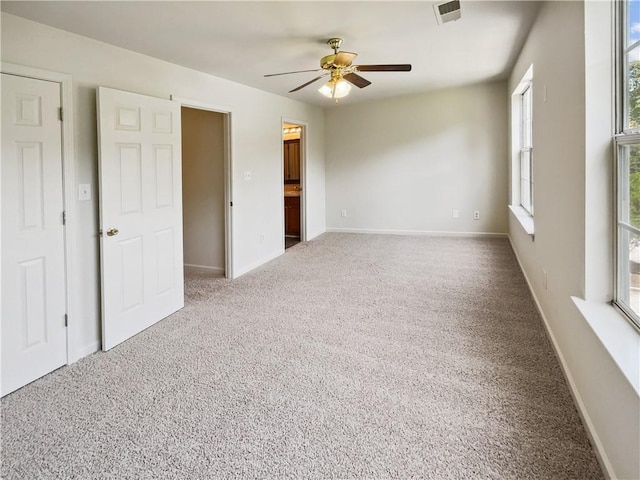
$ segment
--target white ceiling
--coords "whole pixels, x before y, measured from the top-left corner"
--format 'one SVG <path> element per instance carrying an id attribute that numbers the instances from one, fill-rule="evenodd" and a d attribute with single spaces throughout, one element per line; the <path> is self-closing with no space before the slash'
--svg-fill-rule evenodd
<path id="1" fill-rule="evenodd" d="M 312 72 L 265 78 L 264 74 L 319 68 L 320 57 L 332 53 L 325 41 L 332 37 L 344 38 L 341 50 L 358 53 L 356 64 L 412 63 L 412 72 L 373 72 L 361 73 L 373 84 L 363 89 L 354 88 L 342 104 L 505 78 L 531 26 L 539 5 L 536 1 L 495 1 L 461 0 L 462 19 L 438 27 L 432 1 L 234 1 L 141 1 L 3 1 L 0 8 L 6 12 L 260 89 L 321 106 L 330 106 L 334 103 L 319 94 L 320 81 L 292 94 L 286 92 L 319 75 Z"/>

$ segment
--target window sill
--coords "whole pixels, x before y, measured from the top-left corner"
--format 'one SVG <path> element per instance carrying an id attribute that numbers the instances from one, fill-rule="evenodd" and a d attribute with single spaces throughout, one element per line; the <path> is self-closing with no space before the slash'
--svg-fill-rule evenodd
<path id="1" fill-rule="evenodd" d="M 532 241 L 535 237 L 534 230 L 534 221 L 533 216 L 522 207 L 520 206 L 510 205 L 509 208 L 511 212 L 516 219 L 520 224 L 527 234 L 532 237 Z"/>
<path id="2" fill-rule="evenodd" d="M 620 370 L 634 389 L 636 393 L 640 396 L 640 363 L 638 359 L 640 355 L 640 334 L 616 308 L 607 303 L 587 301 L 576 297 L 571 297 L 574 303 Z"/>

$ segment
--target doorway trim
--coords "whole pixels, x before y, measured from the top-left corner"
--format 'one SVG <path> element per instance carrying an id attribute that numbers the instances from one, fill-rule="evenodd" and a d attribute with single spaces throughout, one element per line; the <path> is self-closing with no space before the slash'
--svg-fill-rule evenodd
<path id="1" fill-rule="evenodd" d="M 196 100 L 171 95 L 170 99 L 184 107 L 215 112 L 220 113 L 224 115 L 224 129 L 223 133 L 225 138 L 224 151 L 224 190 L 225 206 L 224 210 L 225 214 L 225 278 L 234 279 L 233 234 L 233 200 L 232 189 L 233 185 L 231 180 L 233 171 L 232 151 L 233 139 L 233 113 L 231 108 L 212 104 Z"/>
<path id="2" fill-rule="evenodd" d="M 301 242 L 307 241 L 307 235 L 308 231 L 307 224 L 307 206 L 308 202 L 307 189 L 308 184 L 307 177 L 307 147 L 308 143 L 307 139 L 309 126 L 308 122 L 294 119 L 290 117 L 283 116 L 281 119 L 281 166 L 281 180 L 280 184 L 284 185 L 284 134 L 283 132 L 284 124 L 294 124 L 302 127 L 300 138 L 300 180 L 302 192 L 300 198 L 301 206 L 300 204 L 301 217 L 300 222 L 301 226 L 300 239 Z M 282 195 L 282 202 L 281 211 L 284 212 L 284 196 Z M 283 248 L 284 246 L 284 218 L 283 220 Z"/>
<path id="3" fill-rule="evenodd" d="M 79 322 L 81 317 L 74 295 L 77 291 L 77 283 L 76 260 L 77 256 L 76 241 L 76 229 L 77 225 L 75 195 L 76 188 L 75 173 L 74 134 L 73 84 L 71 75 L 9 63 L 3 61 L 0 65 L 1 73 L 57 83 L 60 87 L 61 102 L 63 117 L 61 132 L 62 138 L 63 202 L 65 215 L 64 242 L 65 268 L 65 299 L 68 322 L 66 334 L 67 342 L 67 365 L 73 363 L 88 353 L 92 353 L 94 345 L 90 345 L 90 352 L 79 351 L 77 335 L 80 330 Z"/>

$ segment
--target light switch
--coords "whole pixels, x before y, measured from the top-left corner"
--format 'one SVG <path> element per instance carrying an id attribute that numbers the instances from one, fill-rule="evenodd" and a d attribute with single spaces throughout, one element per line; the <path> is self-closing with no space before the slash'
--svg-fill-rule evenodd
<path id="1" fill-rule="evenodd" d="M 79 184 L 79 195 L 78 197 L 79 201 L 90 201 L 91 199 L 91 185 L 89 184 Z"/>

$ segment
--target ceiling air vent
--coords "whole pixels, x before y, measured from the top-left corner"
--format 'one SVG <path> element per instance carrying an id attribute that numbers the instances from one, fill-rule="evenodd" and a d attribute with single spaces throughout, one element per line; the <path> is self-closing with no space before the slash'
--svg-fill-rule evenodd
<path id="1" fill-rule="evenodd" d="M 460 3 L 459 0 L 455 0 L 447 2 L 434 5 L 434 9 L 437 21 L 439 25 L 452 21 L 460 19 L 461 17 Z"/>

